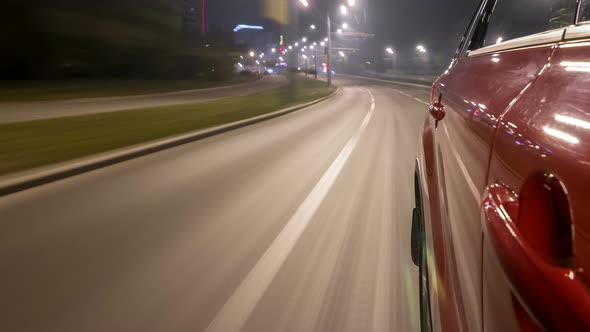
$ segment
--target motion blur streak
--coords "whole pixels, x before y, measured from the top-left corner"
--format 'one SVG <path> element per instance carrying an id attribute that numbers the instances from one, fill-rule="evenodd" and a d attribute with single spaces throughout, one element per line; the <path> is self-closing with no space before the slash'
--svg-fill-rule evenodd
<path id="1" fill-rule="evenodd" d="M 359 129 L 349 141 L 308 196 L 303 202 L 284 228 L 264 254 L 260 260 L 217 315 L 206 331 L 210 332 L 224 332 L 239 331 L 281 266 L 284 262 L 308 224 L 342 170 L 368 124 L 375 108 L 375 101 L 371 91 L 367 90 L 371 97 L 371 106 Z"/>
<path id="2" fill-rule="evenodd" d="M 0 330 L 61 332 L 100 331 L 185 332 L 204 331 L 248 276 L 309 195 L 365 119 L 371 100 L 363 85 L 375 96 L 375 108 L 370 121 L 335 181 L 282 264 L 272 263 L 280 266 L 243 325 L 242 332 L 289 331 L 418 331 L 417 271 L 409 256 L 410 211 L 413 205 L 413 171 L 418 129 L 426 114 L 425 106 L 412 98 L 392 92 L 391 85 L 379 85 L 363 80 L 339 79 L 334 82 L 344 88 L 336 97 L 303 111 L 165 151 L 1 198 L 0 275 Z M 429 89 L 400 86 L 395 88 L 421 100 L 428 100 Z"/>

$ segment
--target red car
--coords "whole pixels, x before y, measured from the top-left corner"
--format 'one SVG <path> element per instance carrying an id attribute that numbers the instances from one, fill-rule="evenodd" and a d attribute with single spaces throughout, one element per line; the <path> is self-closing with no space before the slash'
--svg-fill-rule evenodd
<path id="1" fill-rule="evenodd" d="M 590 0 L 484 0 L 477 10 L 449 68 L 433 85 L 429 115 L 421 131 L 415 177 L 416 199 L 412 228 L 412 258 L 419 267 L 421 322 L 423 331 L 590 331 Z"/>

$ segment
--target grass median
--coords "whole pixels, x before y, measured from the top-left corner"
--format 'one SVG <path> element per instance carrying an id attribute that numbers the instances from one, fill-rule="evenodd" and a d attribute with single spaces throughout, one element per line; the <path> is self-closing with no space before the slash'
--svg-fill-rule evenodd
<path id="1" fill-rule="evenodd" d="M 236 75 L 225 81 L 189 80 L 84 80 L 62 81 L 44 81 L 0 82 L 0 102 L 14 102 L 47 101 L 87 98 L 110 97 L 150 94 L 186 90 L 200 89 L 241 84 L 258 80 L 262 76 L 242 76 Z"/>
<path id="2" fill-rule="evenodd" d="M 264 92 L 249 95 L 206 102 L 160 107 L 40 120 L 0 125 L 0 176 L 50 164 L 61 162 L 140 143 L 224 124 L 272 112 L 290 106 L 311 101 L 329 95 L 334 89 L 325 87 L 325 83 L 311 80 L 307 81 L 301 80 L 296 83 L 297 87 L 294 101 L 287 101 L 287 86 Z"/>

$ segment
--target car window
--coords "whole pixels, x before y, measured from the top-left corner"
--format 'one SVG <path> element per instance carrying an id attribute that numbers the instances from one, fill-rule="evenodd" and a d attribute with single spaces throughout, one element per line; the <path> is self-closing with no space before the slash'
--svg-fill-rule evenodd
<path id="1" fill-rule="evenodd" d="M 580 10 L 579 17 L 578 21 L 581 22 L 590 21 L 590 0 L 583 0 L 581 4 Z"/>
<path id="2" fill-rule="evenodd" d="M 492 8 L 491 16 L 483 39 L 478 46 L 482 47 L 500 43 L 500 42 L 541 32 L 568 26 L 574 23 L 577 4 L 575 0 L 497 0 L 495 4 Z"/>

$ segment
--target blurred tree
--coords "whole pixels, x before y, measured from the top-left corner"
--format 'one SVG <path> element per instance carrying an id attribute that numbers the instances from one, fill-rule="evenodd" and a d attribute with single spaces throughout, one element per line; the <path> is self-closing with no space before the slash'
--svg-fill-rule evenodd
<path id="1" fill-rule="evenodd" d="M 186 34 L 186 12 L 194 8 L 186 5 L 186 0 L 55 0 L 50 2 L 39 0 L 26 1 L 9 0 L 0 14 L 0 40 L 4 50 L 0 56 L 0 76 L 7 78 L 78 77 L 169 77 L 174 76 L 193 77 L 199 73 L 204 74 L 209 65 L 200 63 L 208 58 L 199 55 L 205 47 L 202 35 L 193 33 Z"/>

